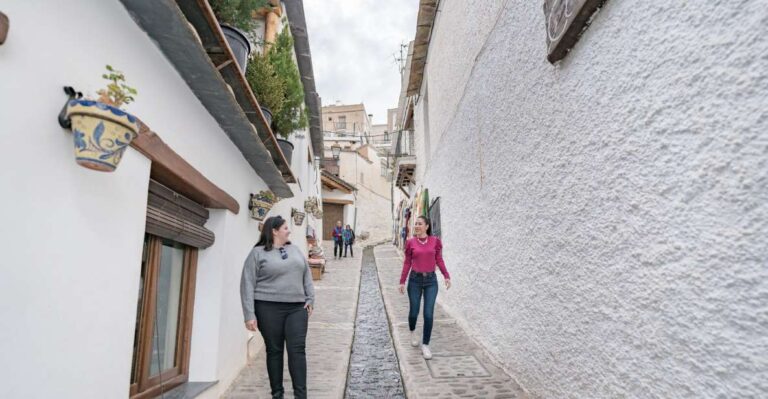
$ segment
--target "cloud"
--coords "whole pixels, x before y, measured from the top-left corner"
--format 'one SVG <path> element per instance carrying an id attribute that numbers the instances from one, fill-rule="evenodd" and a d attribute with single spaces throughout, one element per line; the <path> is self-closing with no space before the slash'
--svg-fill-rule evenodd
<path id="1" fill-rule="evenodd" d="M 400 74 L 393 55 L 399 54 L 401 43 L 406 44 L 414 38 L 419 0 L 304 0 L 305 10 L 317 89 L 325 104 L 333 104 L 337 99 L 343 103 L 365 103 L 367 112 L 374 114 L 374 123 L 386 123 L 386 109 L 396 107 L 400 88 Z"/>

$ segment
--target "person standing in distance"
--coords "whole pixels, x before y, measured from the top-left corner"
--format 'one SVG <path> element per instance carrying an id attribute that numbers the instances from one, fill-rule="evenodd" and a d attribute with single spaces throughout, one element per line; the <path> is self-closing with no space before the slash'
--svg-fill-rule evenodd
<path id="1" fill-rule="evenodd" d="M 344 257 L 347 257 L 347 249 L 349 249 L 350 255 L 352 257 L 354 257 L 353 250 L 353 246 L 355 239 L 355 235 L 354 230 L 351 229 L 350 225 L 347 224 L 345 228 L 342 233 L 343 237 L 344 245 Z"/>
<path id="2" fill-rule="evenodd" d="M 343 229 L 341 221 L 337 221 L 337 223 L 333 230 L 332 236 L 334 243 L 334 259 L 340 259 L 342 255 L 343 247 Z M 336 254 L 338 249 L 338 255 Z"/>
<path id="3" fill-rule="evenodd" d="M 314 299 L 314 289 L 309 265 L 301 250 L 291 244 L 288 239 L 290 232 L 288 224 L 281 216 L 267 218 L 264 223 L 259 241 L 246 258 L 242 272 L 240 293 L 246 328 L 251 331 L 259 330 L 264 340 L 267 355 L 266 362 L 272 397 L 282 399 L 284 395 L 283 378 L 283 352 L 287 346 L 288 366 L 292 382 L 295 398 L 307 399 L 307 368 L 305 351 L 308 320 L 313 311 Z"/>
<path id="4" fill-rule="evenodd" d="M 407 241 L 405 247 L 405 257 L 400 280 L 399 292 L 404 295 L 406 288 L 405 283 L 408 279 L 407 288 L 410 306 L 408 318 L 412 346 L 417 347 L 421 343 L 422 354 L 425 359 L 432 359 L 432 354 L 429 346 L 434 320 L 434 310 L 438 289 L 438 284 L 435 270 L 437 265 L 444 278 L 446 289 L 450 289 L 451 285 L 450 275 L 447 270 L 442 255 L 442 243 L 440 239 L 431 236 L 430 219 L 420 215 L 415 222 L 414 228 L 415 236 Z M 415 330 L 422 295 L 424 299 L 423 316 L 423 333 L 420 338 Z"/>

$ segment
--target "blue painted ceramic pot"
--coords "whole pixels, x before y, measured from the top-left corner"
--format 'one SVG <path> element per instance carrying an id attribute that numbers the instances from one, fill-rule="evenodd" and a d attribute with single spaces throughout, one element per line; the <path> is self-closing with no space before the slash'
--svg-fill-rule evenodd
<path id="1" fill-rule="evenodd" d="M 84 167 L 100 171 L 111 172 L 116 169 L 126 148 L 138 134 L 139 128 L 137 119 L 132 115 L 118 108 L 100 102 L 80 99 L 75 99 L 68 102 L 67 117 L 71 120 L 74 143 L 76 162 Z"/>
<path id="2" fill-rule="evenodd" d="M 277 199 L 271 191 L 263 190 L 256 194 L 252 194 L 251 196 L 249 208 L 251 212 L 251 217 L 256 220 L 262 221 L 277 201 Z"/>

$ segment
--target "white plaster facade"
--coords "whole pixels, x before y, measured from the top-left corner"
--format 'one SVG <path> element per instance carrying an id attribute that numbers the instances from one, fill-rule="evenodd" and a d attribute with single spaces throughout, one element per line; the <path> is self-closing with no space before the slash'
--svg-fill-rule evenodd
<path id="1" fill-rule="evenodd" d="M 391 229 L 389 224 L 392 218 L 391 206 L 391 183 L 386 176 L 382 176 L 382 159 L 371 145 L 366 145 L 354 153 L 355 159 L 355 175 L 356 179 L 355 186 L 359 189 L 356 193 L 357 201 L 357 230 L 358 234 L 365 232 L 369 233 L 369 242 L 376 242 L 391 238 Z M 343 177 L 346 169 L 341 168 Z"/>
<path id="2" fill-rule="evenodd" d="M 70 2 L 9 2 L 2 9 L 12 20 L 8 40 L 0 48 L 0 131 L 0 147 L 7 149 L 0 163 L 0 214 L 7 228 L 0 230 L 4 261 L 0 262 L 0 317 L 5 321 L 0 333 L 0 374 L 0 398 L 128 398 L 147 200 L 147 193 L 151 161 L 130 147 L 115 173 L 99 173 L 74 164 L 72 134 L 58 126 L 56 118 L 66 99 L 61 87 L 68 85 L 92 94 L 104 84 L 101 75 L 107 63 L 125 72 L 129 84 L 139 90 L 137 100 L 126 109 L 141 118 L 178 154 L 239 202 L 240 213 L 213 209 L 206 227 L 216 233 L 215 245 L 199 252 L 192 339 L 190 381 L 220 381 L 201 398 L 217 398 L 245 364 L 248 334 L 244 327 L 239 295 L 239 282 L 243 261 L 259 236 L 258 222 L 248 217 L 248 195 L 267 187 L 164 56 L 118 1 L 88 1 Z M 292 188 L 297 197 L 277 206 L 273 212 L 283 212 L 292 202 L 304 204 L 301 196 L 319 194 L 317 168 L 304 170 L 309 138 L 298 142 L 293 167 L 303 189 Z"/>
<path id="3" fill-rule="evenodd" d="M 350 224 L 358 236 L 365 232 L 369 234 L 369 242 L 375 242 L 390 238 L 392 234 L 390 225 L 392 218 L 391 207 L 391 183 L 387 176 L 382 176 L 382 159 L 371 145 L 360 146 L 358 141 L 330 138 L 326 136 L 326 158 L 331 158 L 330 145 L 339 145 L 346 149 L 341 151 L 339 159 L 339 177 L 358 189 L 352 194 L 346 194 L 340 197 L 341 193 L 334 191 L 324 190 L 323 198 L 353 199 L 355 204 L 345 205 L 345 224 Z"/>
<path id="4" fill-rule="evenodd" d="M 440 1 L 414 121 L 418 157 L 417 182 L 429 188 L 432 199 L 440 195 L 444 254 L 455 286 L 438 297 L 533 397 L 727 398 L 768 396 L 768 246 L 768 152 L 768 57 L 768 9 L 762 0 L 693 2 L 647 1 L 642 2 L 608 1 L 572 51 L 557 67 L 546 62 L 544 18 L 541 1 Z"/>

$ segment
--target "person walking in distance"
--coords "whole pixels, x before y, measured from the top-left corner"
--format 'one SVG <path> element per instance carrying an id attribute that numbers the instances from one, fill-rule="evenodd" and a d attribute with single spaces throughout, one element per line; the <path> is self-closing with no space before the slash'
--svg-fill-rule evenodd
<path id="1" fill-rule="evenodd" d="M 311 274 L 307 260 L 299 248 L 292 245 L 288 240 L 290 232 L 288 224 L 281 216 L 267 218 L 264 223 L 259 241 L 246 258 L 242 273 L 240 291 L 246 329 L 252 331 L 259 330 L 265 343 L 267 368 L 272 398 L 284 398 L 283 375 L 284 362 L 283 354 L 286 347 L 288 355 L 288 367 L 292 382 L 295 398 L 307 399 L 307 389 L 306 339 L 309 317 L 313 313 L 314 299 L 314 290 Z"/>
<path id="2" fill-rule="evenodd" d="M 332 236 L 334 243 L 334 259 L 340 259 L 342 255 L 343 247 L 343 229 L 341 221 L 337 221 L 337 223 L 333 230 Z M 337 254 L 338 251 L 338 256 Z"/>
<path id="3" fill-rule="evenodd" d="M 420 215 L 415 222 L 414 232 L 415 236 L 407 241 L 404 249 L 405 257 L 400 280 L 399 292 L 404 295 L 406 288 L 405 283 L 408 279 L 407 288 L 410 306 L 408 318 L 412 346 L 417 347 L 421 343 L 422 354 L 425 359 L 432 359 L 432 354 L 429 346 L 433 325 L 435 304 L 438 291 L 438 284 L 435 270 L 437 265 L 444 278 L 446 289 L 450 289 L 451 285 L 450 277 L 442 257 L 442 243 L 440 239 L 432 236 L 429 219 Z M 421 337 L 415 331 L 422 295 L 424 299 L 423 316 L 423 333 Z"/>
<path id="4" fill-rule="evenodd" d="M 344 257 L 347 257 L 347 249 L 349 249 L 350 255 L 352 257 L 354 257 L 353 252 L 353 246 L 355 238 L 354 232 L 351 228 L 350 225 L 346 225 L 345 229 L 343 230 L 342 235 L 344 243 Z"/>

